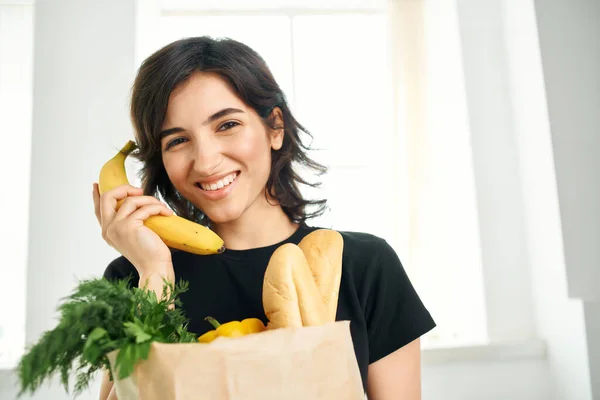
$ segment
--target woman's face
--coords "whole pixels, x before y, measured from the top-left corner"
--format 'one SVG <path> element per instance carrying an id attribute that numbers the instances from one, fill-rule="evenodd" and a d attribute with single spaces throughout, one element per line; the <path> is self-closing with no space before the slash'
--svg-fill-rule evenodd
<path id="1" fill-rule="evenodd" d="M 279 150 L 283 140 L 283 129 L 267 130 L 257 113 L 237 97 L 235 93 L 219 75 L 211 73 L 197 73 L 171 93 L 161 135 L 161 145 L 163 162 L 169 178 L 177 190 L 187 199 L 206 214 L 213 223 L 220 224 L 235 221 L 250 208 L 266 204 L 264 189 L 270 173 L 271 149 Z M 282 121 L 278 118 L 277 125 Z"/>

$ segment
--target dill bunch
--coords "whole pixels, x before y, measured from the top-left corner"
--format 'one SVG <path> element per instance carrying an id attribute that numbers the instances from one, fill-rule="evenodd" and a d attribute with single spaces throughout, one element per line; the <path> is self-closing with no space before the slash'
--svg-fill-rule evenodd
<path id="1" fill-rule="evenodd" d="M 154 292 L 145 288 L 130 287 L 128 280 L 112 281 L 100 278 L 80 281 L 70 296 L 62 299 L 57 310 L 60 314 L 58 324 L 54 329 L 44 332 L 38 341 L 30 347 L 20 360 L 16 370 L 20 383 L 19 397 L 26 393 L 34 393 L 48 379 L 60 373 L 60 382 L 69 394 L 69 377 L 75 374 L 74 395 L 78 395 L 88 387 L 98 369 L 108 370 L 112 380 L 113 376 L 106 354 L 114 350 L 120 350 L 115 365 L 120 380 L 131 375 L 137 362 L 148 358 L 151 342 L 174 343 L 190 343 L 196 341 L 196 335 L 187 331 L 188 320 L 180 309 L 179 295 L 187 290 L 188 284 L 182 281 L 175 285 L 165 280 L 160 301 Z"/>

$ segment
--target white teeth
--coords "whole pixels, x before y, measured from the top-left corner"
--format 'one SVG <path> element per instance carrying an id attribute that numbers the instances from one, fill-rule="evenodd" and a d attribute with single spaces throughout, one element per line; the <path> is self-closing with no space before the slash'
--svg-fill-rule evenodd
<path id="1" fill-rule="evenodd" d="M 229 185 L 230 184 L 234 181 L 237 176 L 237 173 L 233 173 L 229 175 L 214 183 L 208 184 L 199 183 L 200 187 L 204 190 L 211 191 L 217 190 Z"/>

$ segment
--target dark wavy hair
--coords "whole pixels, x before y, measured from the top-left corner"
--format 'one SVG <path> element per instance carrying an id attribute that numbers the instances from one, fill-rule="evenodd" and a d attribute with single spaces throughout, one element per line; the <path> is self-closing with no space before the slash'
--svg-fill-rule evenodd
<path id="1" fill-rule="evenodd" d="M 214 72 L 226 81 L 244 103 L 255 110 L 267 128 L 277 129 L 271 112 L 277 107 L 281 110 L 284 127 L 284 137 L 282 146 L 278 151 L 271 150 L 272 159 L 270 173 L 265 190 L 279 203 L 290 220 L 299 223 L 322 214 L 327 209 L 326 200 L 308 200 L 303 197 L 298 184 L 318 187 L 321 183 L 310 183 L 300 176 L 294 166 L 299 165 L 323 175 L 328 168 L 311 159 L 306 153 L 311 147 L 304 145 L 300 137 L 300 133 L 313 137 L 292 115 L 285 96 L 262 57 L 245 44 L 228 38 L 219 39 L 203 36 L 182 39 L 169 44 L 155 52 L 141 64 L 133 85 L 130 112 L 138 149 L 133 155 L 142 163 L 140 174 L 144 194 L 161 197 L 179 216 L 210 226 L 207 216 L 179 193 L 169 179 L 163 164 L 159 137 L 171 92 L 196 72 Z"/>

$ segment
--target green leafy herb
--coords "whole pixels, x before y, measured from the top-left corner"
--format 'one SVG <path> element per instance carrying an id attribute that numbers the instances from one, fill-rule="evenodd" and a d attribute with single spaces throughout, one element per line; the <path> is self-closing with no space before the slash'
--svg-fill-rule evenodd
<path id="1" fill-rule="evenodd" d="M 72 373 L 77 374 L 73 394 L 78 395 L 89 386 L 91 380 L 99 369 L 108 370 L 113 380 L 107 354 L 114 350 L 120 350 L 115 363 L 119 379 L 124 379 L 132 373 L 137 362 L 148 358 L 152 342 L 173 343 L 190 343 L 196 341 L 196 336 L 187 331 L 187 320 L 180 308 L 179 295 L 187 290 L 188 284 L 182 281 L 177 286 L 165 281 L 160 301 L 154 292 L 143 288 L 130 288 L 127 280 L 111 281 L 104 279 L 82 280 L 70 296 L 64 298 L 58 308 L 60 315 L 58 325 L 52 330 L 44 332 L 39 341 L 29 348 L 27 352 L 20 360 L 17 370 L 21 386 L 19 397 L 28 392 L 33 394 L 43 382 L 58 373 L 65 390 L 69 393 L 69 378 Z"/>

